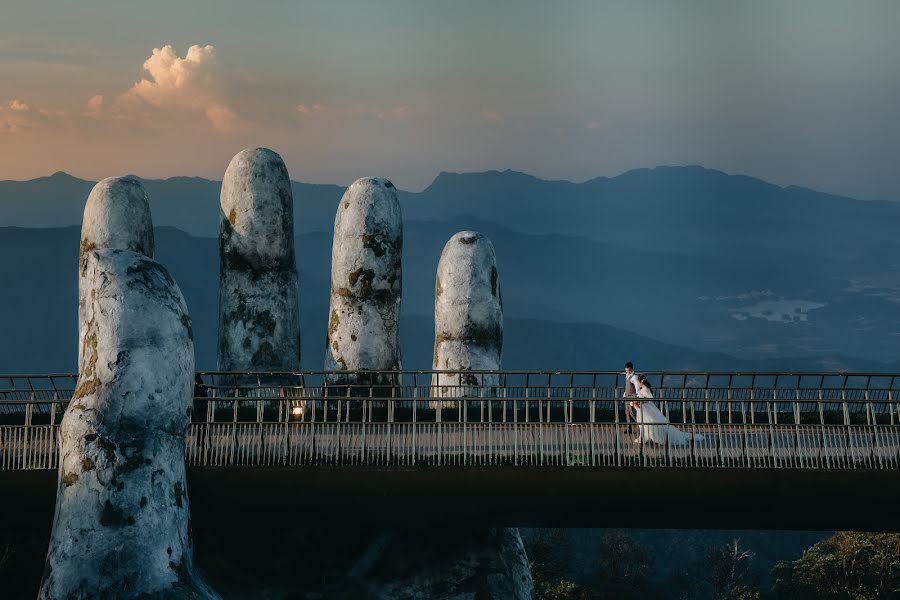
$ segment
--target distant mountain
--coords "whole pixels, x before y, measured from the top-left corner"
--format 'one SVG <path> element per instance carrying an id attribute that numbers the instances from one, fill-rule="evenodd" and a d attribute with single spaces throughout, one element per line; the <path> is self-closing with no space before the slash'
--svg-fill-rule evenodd
<path id="1" fill-rule="evenodd" d="M 840 260 L 867 260 L 870 256 L 900 249 L 893 225 L 900 222 L 900 203 L 856 200 L 792 186 L 780 187 L 754 178 L 691 166 L 632 170 L 613 178 L 601 177 L 581 183 L 544 180 L 514 171 L 455 174 L 443 172 L 421 193 L 400 192 L 405 219 L 419 221 L 446 221 L 469 214 L 521 233 L 574 235 L 633 248 L 705 256 L 779 259 L 788 256 L 825 257 Z M 60 173 L 28 181 L 0 181 L 0 226 L 51 227 L 79 224 L 85 199 L 94 183 Z M 156 225 L 170 225 L 199 236 L 217 235 L 219 182 L 187 176 L 161 180 L 146 180 Z M 335 207 L 344 189 L 339 186 L 293 182 L 296 233 L 332 230 Z"/>
<path id="2" fill-rule="evenodd" d="M 407 195 L 403 213 L 410 220 L 443 220 L 467 213 L 523 233 L 562 233 L 648 250 L 722 257 L 747 257 L 776 259 L 789 256 L 824 257 L 843 260 L 868 258 L 873 253 L 900 249 L 900 240 L 893 233 L 900 220 L 900 203 L 860 201 L 797 187 L 780 187 L 758 179 L 697 167 L 661 167 L 633 170 L 612 178 L 599 178 L 578 184 L 562 181 L 546 181 L 512 171 L 459 174 L 441 173 L 423 193 Z"/>
<path id="3" fill-rule="evenodd" d="M 491 236 L 497 249 L 508 317 L 565 323 L 603 323 L 671 344 L 748 359 L 825 359 L 836 356 L 857 356 L 874 363 L 895 361 L 900 327 L 900 258 L 900 203 L 860 201 L 696 167 L 656 167 L 578 183 L 544 180 L 512 171 L 457 174 L 441 173 L 428 188 L 418 193 L 401 192 L 405 226 L 405 314 L 430 315 L 434 272 L 443 243 L 460 229 L 478 229 Z M 60 173 L 27 182 L 0 182 L 0 226 L 77 225 L 92 183 Z M 182 177 L 147 181 L 155 223 L 209 238 L 217 235 L 219 182 Z M 343 188 L 294 182 L 298 261 L 307 279 L 328 281 L 334 212 Z M 327 304 L 327 290 L 303 297 L 304 311 Z M 206 263 L 214 274 L 217 262 L 213 252 Z M 175 254 L 171 268 L 180 269 L 181 254 Z"/>
<path id="4" fill-rule="evenodd" d="M 590 249 L 598 243 L 561 236 L 525 236 L 495 226 L 490 232 L 498 249 L 506 310 L 504 366 L 513 369 L 611 369 L 631 358 L 644 368 L 743 370 L 799 369 L 885 369 L 874 361 L 818 355 L 758 360 L 740 359 L 725 353 L 696 351 L 682 344 L 668 344 L 602 322 L 615 313 L 593 308 L 602 302 L 604 282 L 596 289 L 588 276 L 580 287 L 566 289 L 556 282 L 574 277 L 578 265 L 555 270 L 552 257 L 541 262 L 541 254 L 550 256 L 569 251 L 590 255 L 616 252 L 616 248 Z M 72 372 L 76 354 L 77 255 L 79 232 L 78 227 L 48 229 L 0 228 L 0 280 L 4 285 L 0 305 L 0 372 Z M 218 256 L 216 239 L 194 237 L 171 227 L 156 228 L 157 259 L 169 268 L 184 293 L 193 318 L 198 368 L 214 369 L 218 302 Z M 403 365 L 408 368 L 430 368 L 433 340 L 433 304 L 434 272 L 441 246 L 451 233 L 464 225 L 458 222 L 447 224 L 407 224 L 404 263 L 404 296 L 401 329 Z M 330 263 L 331 235 L 322 233 L 299 235 L 296 244 L 300 269 L 303 366 L 312 370 L 323 366 Z M 675 263 L 663 264 L 662 269 L 699 268 Z M 581 322 L 573 322 L 577 307 L 583 308 Z M 624 295 L 621 306 L 640 298 Z M 661 317 L 678 322 L 678 314 Z M 563 302 L 561 298 L 571 298 L 575 304 Z M 478 223 L 480 230 L 491 225 Z"/>
<path id="5" fill-rule="evenodd" d="M 0 226 L 39 227 L 60 227 L 80 224 L 86 199 L 96 182 L 83 180 L 58 172 L 51 176 L 27 181 L 0 181 Z M 155 224 L 174 226 L 193 235 L 217 236 L 219 221 L 219 197 L 221 182 L 195 177 L 174 177 L 162 180 L 142 180 L 151 198 L 151 209 Z M 295 223 L 297 232 L 326 231 L 332 229 L 335 208 L 344 190 L 338 186 L 292 182 L 292 189 L 295 200 Z"/>

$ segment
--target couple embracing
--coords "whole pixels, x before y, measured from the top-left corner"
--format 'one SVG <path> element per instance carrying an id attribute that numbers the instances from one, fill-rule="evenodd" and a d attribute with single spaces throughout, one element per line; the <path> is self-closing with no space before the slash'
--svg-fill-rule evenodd
<path id="1" fill-rule="evenodd" d="M 669 424 L 667 417 L 662 413 L 652 400 L 654 396 L 652 387 L 646 376 L 635 373 L 633 363 L 630 361 L 625 364 L 625 386 L 623 396 L 626 400 L 625 413 L 629 431 L 631 431 L 631 421 L 638 423 L 639 436 L 634 439 L 634 443 L 650 442 L 660 444 L 683 445 L 690 444 L 692 437 L 698 442 L 704 439 L 703 435 L 687 433 Z"/>

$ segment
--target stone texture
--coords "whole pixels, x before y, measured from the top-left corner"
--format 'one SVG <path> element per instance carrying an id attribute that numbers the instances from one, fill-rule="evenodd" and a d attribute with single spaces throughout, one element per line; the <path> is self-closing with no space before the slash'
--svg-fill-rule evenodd
<path id="1" fill-rule="evenodd" d="M 462 371 L 499 370 L 501 366 L 503 331 L 502 301 L 494 247 L 489 238 L 477 232 L 463 231 L 452 236 L 443 249 L 438 265 L 435 289 L 435 339 L 433 365 L 434 370 L 457 370 Z M 453 387 L 470 385 L 498 385 L 497 377 L 489 375 L 437 374 L 433 378 L 433 394 L 441 397 L 480 396 L 484 390 L 477 387 Z"/>
<path id="2" fill-rule="evenodd" d="M 399 324 L 402 282 L 401 270 L 402 234 L 401 212 L 395 186 L 384 178 L 362 178 L 353 183 L 344 194 L 337 209 L 333 242 L 330 305 L 325 363 L 325 370 L 394 370 L 400 368 Z"/>
<path id="3" fill-rule="evenodd" d="M 244 149 L 232 159 L 224 175 L 221 192 L 219 333 L 218 338 L 218 369 L 224 371 L 296 371 L 300 365 L 299 285 L 295 257 L 293 223 L 293 200 L 288 172 L 280 156 L 268 148 Z"/>
<path id="4" fill-rule="evenodd" d="M 55 517 L 40 594 L 41 599 L 88 598 L 217 598 L 193 570 L 184 447 L 192 396 L 194 360 L 191 320 L 177 284 L 160 264 L 129 250 L 88 250 L 83 257 L 85 302 L 82 318 L 84 360 L 74 395 L 60 426 L 60 468 Z"/>
<path id="5" fill-rule="evenodd" d="M 88 198 L 84 210 L 79 253 L 79 347 L 78 367 L 80 372 L 82 365 L 81 351 L 83 339 L 82 324 L 86 322 L 82 317 L 85 301 L 85 285 L 86 256 L 89 251 L 99 249 L 123 249 L 154 258 L 154 235 L 148 195 L 140 181 L 133 176 L 106 178 L 95 185 Z"/>

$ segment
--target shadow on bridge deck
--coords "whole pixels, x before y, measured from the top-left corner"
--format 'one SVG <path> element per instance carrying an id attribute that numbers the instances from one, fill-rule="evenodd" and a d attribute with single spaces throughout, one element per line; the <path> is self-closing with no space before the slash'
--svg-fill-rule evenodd
<path id="1" fill-rule="evenodd" d="M 482 526 L 828 530 L 900 531 L 900 471 L 843 471 L 768 469 L 674 469 L 508 468 L 358 469 L 348 468 L 284 469 L 246 468 L 189 468 L 188 477 L 194 530 L 252 520 L 254 528 L 282 530 L 288 525 L 335 528 L 364 526 L 415 527 Z M 0 528 L 49 529 L 53 518 L 57 472 L 47 470 L 0 472 Z"/>

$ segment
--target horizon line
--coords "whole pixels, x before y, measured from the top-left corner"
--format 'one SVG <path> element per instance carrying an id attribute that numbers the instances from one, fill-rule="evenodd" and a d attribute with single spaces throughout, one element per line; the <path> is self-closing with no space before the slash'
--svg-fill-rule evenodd
<path id="1" fill-rule="evenodd" d="M 845 194 L 826 191 L 799 184 L 778 184 L 757 176 L 741 173 L 734 173 L 698 164 L 658 164 L 651 167 L 635 167 L 610 176 L 602 175 L 578 181 L 566 179 L 554 179 L 537 176 L 527 172 L 510 168 L 502 169 L 488 169 L 480 171 L 439 171 L 426 186 L 416 191 L 397 188 L 402 192 L 412 194 L 423 193 L 433 186 L 441 176 L 446 175 L 467 176 L 465 175 L 506 174 L 522 175 L 541 182 L 550 183 L 564 183 L 574 185 L 583 185 L 604 180 L 609 181 L 640 171 L 654 171 L 662 169 L 693 169 L 730 177 L 751 179 L 783 190 L 798 189 L 850 200 L 868 202 L 896 202 L 900 199 L 872 198 L 849 196 Z M 103 179 L 84 178 L 59 169 L 51 174 L 27 179 L 0 179 L 0 183 L 14 183 L 25 184 L 60 176 L 64 176 L 81 181 L 95 184 Z M 145 177 L 132 173 L 118 176 L 134 177 L 143 181 L 158 181 L 162 182 L 178 179 L 197 179 L 214 183 L 221 183 L 222 179 L 212 179 L 197 175 L 173 175 L 166 177 Z M 321 183 L 291 179 L 292 183 L 320 186 L 332 186 L 346 189 L 350 184 L 332 183 Z"/>

